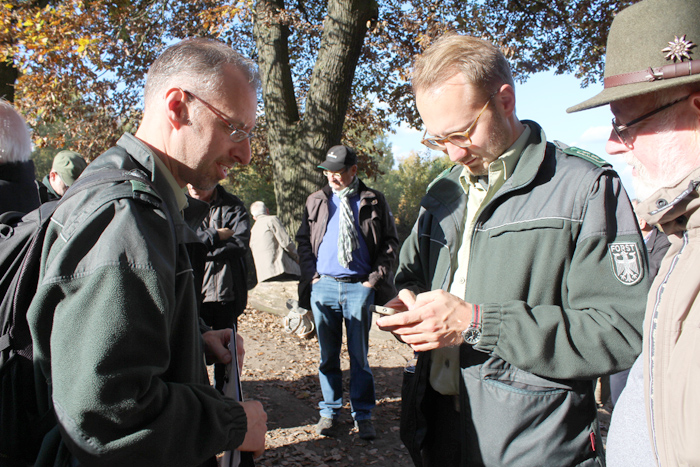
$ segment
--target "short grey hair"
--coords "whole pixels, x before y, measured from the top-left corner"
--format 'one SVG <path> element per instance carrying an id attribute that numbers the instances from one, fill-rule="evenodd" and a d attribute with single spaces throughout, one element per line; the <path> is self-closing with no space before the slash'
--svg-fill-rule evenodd
<path id="1" fill-rule="evenodd" d="M 454 76 L 461 73 L 467 82 L 483 90 L 485 97 L 497 90 L 504 84 L 514 85 L 510 65 L 505 57 L 495 45 L 479 38 L 451 33 L 444 35 L 432 44 L 428 48 L 423 54 L 417 56 L 412 73 L 412 87 L 414 92 L 432 90 L 437 88 Z"/>
<path id="2" fill-rule="evenodd" d="M 251 216 L 255 217 L 266 214 L 267 210 L 266 206 L 263 201 L 256 201 L 251 204 L 250 209 L 250 214 Z"/>
<path id="3" fill-rule="evenodd" d="M 32 147 L 29 128 L 24 118 L 20 115 L 12 104 L 3 99 L 0 99 L 0 164 L 24 162 L 30 159 Z"/>
<path id="4" fill-rule="evenodd" d="M 200 38 L 188 38 L 169 47 L 156 59 L 149 69 L 144 92 L 144 102 L 146 108 L 167 87 L 173 85 L 176 78 L 179 86 L 187 86 L 189 91 L 211 93 L 216 92 L 223 84 L 223 67 L 228 64 L 232 65 L 244 74 L 251 86 L 257 91 L 260 87 L 260 76 L 255 62 L 243 56 L 231 47 L 217 40 Z"/>

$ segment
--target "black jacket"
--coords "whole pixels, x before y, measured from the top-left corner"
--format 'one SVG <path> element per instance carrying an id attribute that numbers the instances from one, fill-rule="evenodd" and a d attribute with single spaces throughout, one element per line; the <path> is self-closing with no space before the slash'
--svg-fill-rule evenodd
<path id="1" fill-rule="evenodd" d="M 34 163 L 30 160 L 25 162 L 0 164 L 0 214 L 10 211 L 15 211 L 26 213 L 36 209 L 40 204 L 38 187 L 35 177 Z"/>
<path id="2" fill-rule="evenodd" d="M 202 302 L 235 302 L 236 316 L 243 312 L 247 303 L 247 274 L 246 255 L 249 251 L 250 229 L 249 216 L 242 201 L 237 197 L 229 193 L 219 185 L 216 189 L 216 198 L 209 206 L 209 211 L 197 231 L 197 235 L 206 247 L 206 254 L 202 290 Z M 217 232 L 217 228 L 228 228 L 234 231 L 233 236 L 224 241 L 220 240 Z M 186 212 L 187 219 L 190 213 Z"/>

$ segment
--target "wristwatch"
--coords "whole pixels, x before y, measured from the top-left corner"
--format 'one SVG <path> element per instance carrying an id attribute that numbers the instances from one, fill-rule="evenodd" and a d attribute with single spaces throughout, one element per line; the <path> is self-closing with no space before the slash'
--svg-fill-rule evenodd
<path id="1" fill-rule="evenodd" d="M 463 340 L 466 344 L 473 345 L 477 344 L 480 340 L 482 335 L 481 316 L 481 311 L 479 305 L 473 304 L 473 312 L 472 321 L 468 328 L 461 333 Z"/>

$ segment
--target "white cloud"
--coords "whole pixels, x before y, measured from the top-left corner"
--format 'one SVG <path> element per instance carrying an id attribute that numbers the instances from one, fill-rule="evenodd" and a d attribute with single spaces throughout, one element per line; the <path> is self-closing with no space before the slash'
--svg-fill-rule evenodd
<path id="1" fill-rule="evenodd" d="M 394 127 L 395 134 L 388 135 L 389 142 L 392 146 L 392 151 L 396 162 L 409 156 L 412 151 L 421 152 L 426 148 L 420 143 L 421 140 L 422 132 L 412 128 L 404 123 Z"/>

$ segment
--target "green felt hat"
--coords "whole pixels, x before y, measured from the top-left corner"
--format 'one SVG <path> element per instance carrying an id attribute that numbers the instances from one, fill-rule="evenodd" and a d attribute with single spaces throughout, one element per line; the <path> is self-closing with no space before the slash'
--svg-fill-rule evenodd
<path id="1" fill-rule="evenodd" d="M 63 150 L 56 155 L 53 161 L 52 170 L 58 173 L 66 186 L 71 186 L 80 175 L 87 165 L 86 161 L 77 153 L 69 150 Z"/>
<path id="2" fill-rule="evenodd" d="M 695 82 L 700 82 L 700 0 L 644 0 L 623 10 L 614 18 L 608 35 L 604 76 L 604 90 L 594 97 L 567 109 L 569 113 L 596 107 L 627 98 Z"/>

